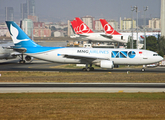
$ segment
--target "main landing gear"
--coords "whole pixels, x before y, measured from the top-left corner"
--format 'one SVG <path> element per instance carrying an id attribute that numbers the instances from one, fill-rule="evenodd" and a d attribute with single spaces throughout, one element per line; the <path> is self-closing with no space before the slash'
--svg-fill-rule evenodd
<path id="1" fill-rule="evenodd" d="M 86 66 L 86 67 L 81 70 L 84 71 L 94 71 L 94 66 L 93 68 L 91 63 L 89 68 L 87 63 Z"/>
<path id="2" fill-rule="evenodd" d="M 21 61 L 20 59 L 19 63 L 24 64 L 25 62 L 25 60 L 23 60 L 23 54 L 21 54 Z"/>

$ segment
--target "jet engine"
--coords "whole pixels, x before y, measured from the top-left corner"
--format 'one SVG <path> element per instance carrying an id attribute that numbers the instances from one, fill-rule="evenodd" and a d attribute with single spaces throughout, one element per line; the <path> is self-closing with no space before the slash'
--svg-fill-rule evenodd
<path id="1" fill-rule="evenodd" d="M 106 60 L 102 60 L 99 62 L 94 64 L 97 66 L 101 67 L 102 68 L 106 68 L 113 69 L 114 67 L 114 62 L 112 61 Z"/>
<path id="2" fill-rule="evenodd" d="M 33 57 L 26 55 L 25 57 L 25 61 L 29 63 L 31 63 L 33 61 Z"/>

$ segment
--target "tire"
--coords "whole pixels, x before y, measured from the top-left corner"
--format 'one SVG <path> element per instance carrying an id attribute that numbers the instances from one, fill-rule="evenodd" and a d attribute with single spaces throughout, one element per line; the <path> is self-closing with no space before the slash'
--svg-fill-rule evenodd
<path id="1" fill-rule="evenodd" d="M 141 71 L 144 72 L 145 70 L 145 68 L 142 68 Z"/>
<path id="2" fill-rule="evenodd" d="M 88 67 L 87 70 L 88 71 L 92 70 Z"/>
<path id="3" fill-rule="evenodd" d="M 85 68 L 83 68 L 82 71 L 87 71 L 87 69 Z"/>
<path id="4" fill-rule="evenodd" d="M 94 67 L 91 67 L 90 70 L 93 71 L 94 71 Z"/>

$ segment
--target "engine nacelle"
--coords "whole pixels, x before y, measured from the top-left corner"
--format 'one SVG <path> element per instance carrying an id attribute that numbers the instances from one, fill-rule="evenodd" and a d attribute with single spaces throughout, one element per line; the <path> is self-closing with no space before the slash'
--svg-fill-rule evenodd
<path id="1" fill-rule="evenodd" d="M 105 60 L 101 60 L 100 63 L 100 67 L 103 68 L 110 68 L 110 69 L 114 68 L 114 64 L 113 61 Z"/>
<path id="2" fill-rule="evenodd" d="M 103 68 L 113 69 L 114 67 L 114 62 L 112 61 L 106 60 L 102 60 L 99 62 L 95 63 L 95 65 L 100 67 Z"/>
<path id="3" fill-rule="evenodd" d="M 26 55 L 25 57 L 25 61 L 29 63 L 33 61 L 33 57 Z"/>

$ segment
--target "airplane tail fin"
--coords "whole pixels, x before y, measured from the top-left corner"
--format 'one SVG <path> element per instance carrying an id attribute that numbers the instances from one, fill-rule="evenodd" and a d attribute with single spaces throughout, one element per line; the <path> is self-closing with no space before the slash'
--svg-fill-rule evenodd
<path id="1" fill-rule="evenodd" d="M 72 20 L 74 21 L 71 21 L 72 27 L 75 33 L 78 34 L 79 34 L 78 29 L 77 21 L 76 20 Z"/>
<path id="2" fill-rule="evenodd" d="M 93 33 L 93 32 L 83 21 L 79 18 L 77 17 L 75 18 L 77 22 L 78 30 L 79 34 L 88 33 Z"/>
<path id="3" fill-rule="evenodd" d="M 121 35 L 121 34 L 117 32 L 117 31 L 113 29 L 113 27 L 109 24 L 108 23 L 105 19 L 100 19 L 100 21 L 103 27 L 106 34 L 117 35 Z"/>
<path id="4" fill-rule="evenodd" d="M 29 38 L 26 34 L 15 22 L 11 21 L 6 21 L 7 26 L 12 39 L 14 43 L 15 47 L 26 47 L 24 48 L 29 47 L 34 47 L 41 46 L 37 44 Z"/>

